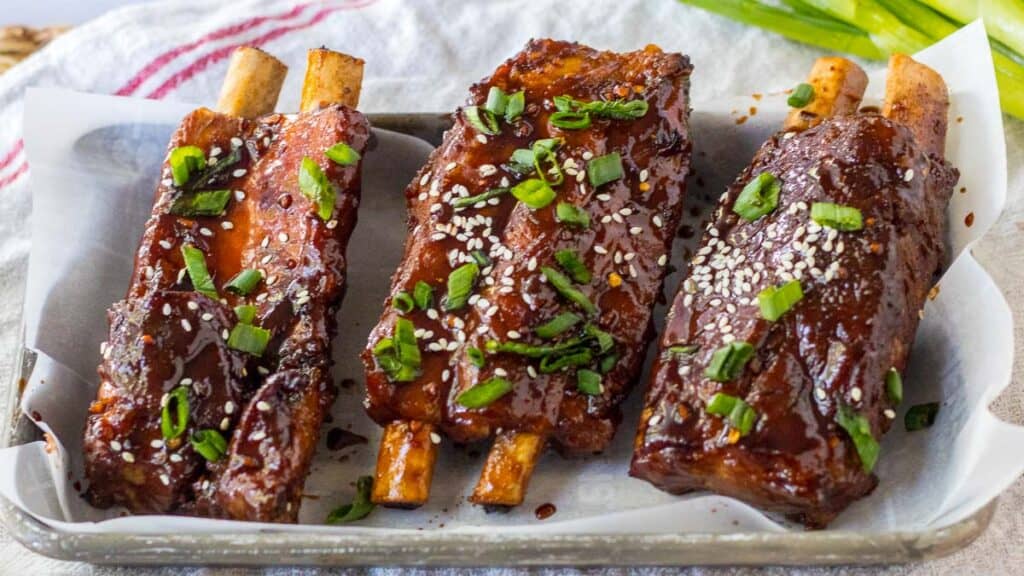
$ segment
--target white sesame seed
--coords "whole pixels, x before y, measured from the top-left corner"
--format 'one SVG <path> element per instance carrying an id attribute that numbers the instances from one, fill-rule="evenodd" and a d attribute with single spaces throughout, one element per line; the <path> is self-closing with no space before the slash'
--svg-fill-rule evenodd
<path id="1" fill-rule="evenodd" d="M 595 195 L 597 199 L 602 202 L 606 202 L 610 200 L 611 198 L 610 194 L 602 193 L 602 194 Z"/>
<path id="2" fill-rule="evenodd" d="M 445 170 L 447 171 L 451 171 L 455 169 L 457 167 L 457 163 L 453 162 L 451 162 L 445 166 Z"/>
<path id="3" fill-rule="evenodd" d="M 165 240 L 161 240 L 158 244 L 163 248 L 166 250 L 170 250 L 173 246 L 169 241 Z"/>
<path id="4" fill-rule="evenodd" d="M 638 235 L 642 232 L 642 228 L 638 226 L 630 228 L 629 233 L 632 235 Z"/>
<path id="5" fill-rule="evenodd" d="M 644 182 L 648 181 L 649 173 L 647 169 L 643 169 L 639 174 L 639 180 L 640 182 Z"/>
<path id="6" fill-rule="evenodd" d="M 276 275 L 271 275 L 266 279 L 266 283 L 269 287 L 270 286 L 276 283 L 277 279 L 278 279 Z"/>
<path id="7" fill-rule="evenodd" d="M 169 303 L 165 303 L 162 308 L 162 314 L 166 316 L 170 316 L 172 312 L 172 309 Z"/>
<path id="8" fill-rule="evenodd" d="M 226 340 L 228 340 L 230 335 L 227 329 L 223 329 L 221 334 L 223 339 Z"/>
<path id="9" fill-rule="evenodd" d="M 885 409 L 883 413 L 884 414 L 886 418 L 891 419 L 889 420 L 895 419 L 896 415 L 895 411 L 891 409 Z"/>
<path id="10" fill-rule="evenodd" d="M 261 441 L 265 439 L 267 435 L 265 431 L 259 430 L 250 436 L 251 440 L 256 441 Z"/>
<path id="11" fill-rule="evenodd" d="M 440 435 L 435 432 L 431 432 L 430 435 L 430 439 L 433 444 L 438 445 L 440 444 L 442 439 Z"/>
<path id="12" fill-rule="evenodd" d="M 121 455 L 123 460 L 128 463 L 134 463 L 135 461 L 134 455 L 128 452 L 122 452 Z"/>
<path id="13" fill-rule="evenodd" d="M 903 178 L 905 182 L 909 182 L 913 179 L 914 175 L 915 174 L 913 169 L 908 169 L 904 174 Z"/>
<path id="14" fill-rule="evenodd" d="M 234 228 L 233 222 L 229 221 L 225 220 L 226 221 L 222 221 L 220 225 L 221 225 L 222 229 L 226 230 L 230 230 Z"/>
<path id="15" fill-rule="evenodd" d="M 115 452 L 120 452 L 122 449 L 122 445 L 119 441 L 115 440 L 111 440 L 109 444 L 110 448 Z"/>
<path id="16" fill-rule="evenodd" d="M 432 308 L 426 311 L 427 317 L 433 320 L 437 320 L 439 318 L 439 314 L 437 310 Z"/>
<path id="17" fill-rule="evenodd" d="M 823 401 L 827 398 L 826 392 L 823 388 L 817 387 L 814 390 L 815 395 L 818 400 Z"/>
<path id="18" fill-rule="evenodd" d="M 192 385 L 194 381 L 193 380 L 192 378 L 184 378 L 180 380 L 179 384 L 182 386 L 188 386 Z"/>
<path id="19" fill-rule="evenodd" d="M 656 227 L 661 228 L 663 227 L 663 223 L 662 218 L 658 215 L 654 215 L 652 218 L 652 222 Z"/>
<path id="20" fill-rule="evenodd" d="M 182 319 L 181 321 L 181 325 L 183 329 L 187 332 L 191 332 L 192 328 L 191 323 L 186 319 Z"/>
<path id="21" fill-rule="evenodd" d="M 257 410 L 261 412 L 267 412 L 271 410 L 270 404 L 265 401 L 259 401 L 256 405 Z"/>
<path id="22" fill-rule="evenodd" d="M 244 177 L 247 172 L 245 169 L 237 169 L 232 172 L 232 176 L 236 178 Z"/>
<path id="23" fill-rule="evenodd" d="M 854 386 L 850 391 L 851 399 L 855 402 L 859 402 L 862 398 L 862 390 L 858 387 Z"/>
<path id="24" fill-rule="evenodd" d="M 506 333 L 507 338 L 515 340 L 521 338 L 521 334 L 517 331 L 513 330 L 511 330 Z"/>
<path id="25" fill-rule="evenodd" d="M 486 136 L 482 134 L 477 134 L 476 136 L 476 140 L 482 144 L 486 144 L 488 141 Z"/>
<path id="26" fill-rule="evenodd" d="M 663 417 L 661 414 L 656 414 L 648 420 L 648 424 L 651 426 L 656 426 L 662 421 Z"/>
<path id="27" fill-rule="evenodd" d="M 282 232 L 278 234 L 278 240 L 283 243 L 288 241 L 290 236 L 286 233 Z"/>
<path id="28" fill-rule="evenodd" d="M 504 369 L 499 367 L 494 370 L 494 374 L 499 377 L 507 377 L 508 375 L 507 371 Z"/>
<path id="29" fill-rule="evenodd" d="M 209 156 L 214 157 L 218 156 L 222 153 L 222 149 L 218 146 L 213 146 L 209 152 Z"/>
<path id="30" fill-rule="evenodd" d="M 585 160 L 589 160 L 593 158 L 593 153 L 590 151 L 584 151 L 582 155 L 582 159 Z"/>
<path id="31" fill-rule="evenodd" d="M 538 375 L 535 369 L 532 365 L 528 365 L 527 367 L 527 371 L 528 375 L 532 378 L 537 378 Z"/>
<path id="32" fill-rule="evenodd" d="M 167 474 L 161 473 L 159 476 L 160 482 L 166 486 L 170 485 L 170 479 L 168 475 Z"/>
<path id="33" fill-rule="evenodd" d="M 234 402 L 232 401 L 227 401 L 224 406 L 224 409 L 225 413 L 229 415 L 234 413 L 236 406 Z"/>
<path id="34" fill-rule="evenodd" d="M 171 462 L 178 463 L 182 461 L 183 459 L 181 455 L 176 453 L 170 455 L 169 459 Z"/>
<path id="35" fill-rule="evenodd" d="M 158 449 L 162 448 L 164 445 L 164 441 L 160 439 L 155 439 L 150 442 L 150 446 L 153 448 Z"/>
<path id="36" fill-rule="evenodd" d="M 665 266 L 667 262 L 667 258 L 668 259 L 666 254 L 662 254 L 657 261 L 659 266 Z"/>
<path id="37" fill-rule="evenodd" d="M 596 253 L 604 255 L 608 253 L 607 249 L 600 245 L 596 245 L 592 248 Z"/>

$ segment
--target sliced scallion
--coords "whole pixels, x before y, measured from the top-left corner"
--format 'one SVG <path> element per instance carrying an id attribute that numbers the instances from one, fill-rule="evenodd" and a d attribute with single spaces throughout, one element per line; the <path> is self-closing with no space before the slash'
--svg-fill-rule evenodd
<path id="1" fill-rule="evenodd" d="M 803 298 L 802 286 L 799 280 L 792 280 L 781 285 L 767 287 L 758 294 L 758 301 L 762 317 L 772 322 L 776 321 Z"/>
<path id="2" fill-rule="evenodd" d="M 494 188 L 474 196 L 464 197 L 455 199 L 452 203 L 454 208 L 459 209 L 470 207 L 482 202 L 485 202 L 493 198 L 497 198 L 511 191 L 511 188 Z"/>
<path id="3" fill-rule="evenodd" d="M 192 174 L 206 168 L 206 157 L 204 152 L 197 146 L 188 145 L 174 148 L 170 153 L 168 162 L 170 167 L 173 181 L 175 185 L 180 187 L 187 184 Z"/>
<path id="4" fill-rule="evenodd" d="M 417 308 L 421 310 L 426 310 L 432 306 L 433 302 L 433 288 L 425 282 L 421 280 L 416 282 L 413 293 L 413 300 Z"/>
<path id="5" fill-rule="evenodd" d="M 705 376 L 712 380 L 720 382 L 727 382 L 736 378 L 753 355 L 754 349 L 752 345 L 746 342 L 735 341 L 716 350 L 712 355 L 711 361 L 705 372 Z"/>
<path id="6" fill-rule="evenodd" d="M 357 479 L 356 486 L 356 494 L 353 499 L 352 503 L 341 506 L 330 512 L 326 520 L 327 524 L 335 524 L 352 522 L 363 519 L 371 513 L 375 506 L 371 500 L 373 481 L 373 476 L 362 476 Z"/>
<path id="7" fill-rule="evenodd" d="M 521 90 L 508 96 L 508 101 L 504 113 L 506 122 L 512 123 L 520 118 L 525 109 L 525 92 Z"/>
<path id="8" fill-rule="evenodd" d="M 709 401 L 706 408 L 708 413 L 721 416 L 727 419 L 731 427 L 739 432 L 741 437 L 746 435 L 750 432 L 757 420 L 757 413 L 751 406 L 742 399 L 734 396 L 719 392 L 714 395 Z"/>
<path id="9" fill-rule="evenodd" d="M 591 120 L 590 115 L 584 112 L 568 111 L 556 111 L 548 118 L 551 125 L 564 130 L 579 130 L 588 128 L 591 124 Z"/>
<path id="10" fill-rule="evenodd" d="M 616 151 L 608 154 L 594 158 L 588 161 L 587 166 L 587 172 L 591 185 L 596 188 L 602 185 L 622 178 L 624 174 L 621 157 Z"/>
<path id="11" fill-rule="evenodd" d="M 161 418 L 161 429 L 162 437 L 166 440 L 171 440 L 179 437 L 186 431 L 190 417 L 190 408 L 187 387 L 179 386 L 168 393 L 167 400 L 163 403 Z"/>
<path id="12" fill-rule="evenodd" d="M 444 301 L 444 310 L 451 311 L 457 310 L 466 305 L 474 287 L 475 282 L 479 274 L 479 266 L 474 262 L 464 264 L 450 273 L 447 282 L 447 295 Z"/>
<path id="13" fill-rule="evenodd" d="M 796 86 L 796 87 L 788 98 L 787 101 L 788 106 L 795 108 L 802 108 L 808 105 L 812 100 L 814 96 L 814 91 L 813 86 L 807 83 L 802 83 Z"/>
<path id="14" fill-rule="evenodd" d="M 585 210 L 567 202 L 559 202 L 556 207 L 556 219 L 561 223 L 585 229 L 589 227 L 590 221 L 589 215 Z"/>
<path id="15" fill-rule="evenodd" d="M 190 442 L 194 450 L 207 460 L 213 462 L 219 461 L 227 453 L 227 441 L 217 430 L 211 429 L 197 430 L 190 438 Z"/>
<path id="16" fill-rule="evenodd" d="M 231 196 L 231 190 L 210 190 L 189 193 L 184 191 L 174 200 L 168 210 L 170 214 L 186 217 L 207 216 L 218 216 L 223 213 Z"/>
<path id="17" fill-rule="evenodd" d="M 485 103 L 484 108 L 495 116 L 504 116 L 508 102 L 508 96 L 500 87 L 492 86 L 489 90 L 487 99 Z"/>
<path id="18" fill-rule="evenodd" d="M 403 291 L 401 291 L 395 295 L 392 300 L 392 306 L 401 313 L 409 313 L 414 309 L 415 303 L 412 295 Z"/>
<path id="19" fill-rule="evenodd" d="M 262 274 L 259 270 L 251 269 L 244 269 L 237 274 L 223 287 L 227 291 L 238 295 L 245 296 L 252 292 L 262 279 Z"/>
<path id="20" fill-rule="evenodd" d="M 880 445 L 873 436 L 869 422 L 866 417 L 853 411 L 849 406 L 841 404 L 837 412 L 837 422 L 848 434 L 853 442 L 865 472 L 870 473 L 876 463 L 880 450 Z"/>
<path id="21" fill-rule="evenodd" d="M 298 181 L 301 193 L 307 198 L 316 204 L 318 214 L 322 220 L 328 221 L 332 216 L 336 200 L 336 190 L 318 164 L 312 159 L 304 156 L 299 170 Z"/>
<path id="22" fill-rule="evenodd" d="M 483 351 L 478 348 L 474 347 L 467 347 L 467 356 L 469 357 L 470 363 L 478 368 L 483 368 L 486 363 L 486 359 Z"/>
<path id="23" fill-rule="evenodd" d="M 587 369 L 579 369 L 577 372 L 577 388 L 586 395 L 599 395 L 603 393 L 602 378 L 600 373 Z"/>
<path id="24" fill-rule="evenodd" d="M 547 322 L 534 329 L 534 333 L 539 337 L 545 339 L 551 339 L 567 331 L 583 320 L 580 316 L 572 312 L 564 312 L 559 314 Z"/>
<path id="25" fill-rule="evenodd" d="M 325 151 L 325 155 L 334 162 L 341 166 L 350 166 L 358 163 L 361 157 L 359 153 L 350 146 L 343 142 L 338 142 Z"/>
<path id="26" fill-rule="evenodd" d="M 204 254 L 201 250 L 190 245 L 181 245 L 181 251 L 187 272 L 195 291 L 214 299 L 218 299 L 218 294 L 212 278 L 207 267 Z"/>
<path id="27" fill-rule="evenodd" d="M 259 327 L 244 323 L 238 322 L 230 332 L 227 344 L 230 348 L 251 354 L 258 357 L 262 356 L 269 342 L 271 335 L 270 331 Z"/>
<path id="28" fill-rule="evenodd" d="M 473 409 L 485 407 L 491 404 L 510 392 L 512 389 L 512 384 L 509 380 L 498 377 L 493 377 L 462 392 L 456 398 L 456 402 L 465 407 Z"/>
<path id="29" fill-rule="evenodd" d="M 253 324 L 257 313 L 257 308 L 252 305 L 239 305 L 234 308 L 234 311 L 239 322 L 245 324 Z"/>
<path id="30" fill-rule="evenodd" d="M 549 184 L 543 180 L 534 178 L 522 181 L 512 188 L 511 194 L 530 208 L 535 210 L 546 207 L 555 199 L 556 194 Z"/>
<path id="31" fill-rule="evenodd" d="M 777 207 L 782 184 L 772 173 L 762 172 L 746 184 L 733 205 L 733 211 L 748 221 L 754 221 L 771 212 Z"/>
<path id="32" fill-rule="evenodd" d="M 591 274 L 576 252 L 570 249 L 558 250 L 555 254 L 555 260 L 572 279 L 574 281 L 581 284 L 585 284 L 590 282 L 592 278 Z"/>
<path id="33" fill-rule="evenodd" d="M 935 421 L 941 405 L 936 402 L 914 405 L 908 411 L 905 415 L 904 420 L 905 427 L 907 431 L 917 431 L 931 427 Z"/>
<path id="34" fill-rule="evenodd" d="M 483 134 L 488 135 L 495 135 L 499 133 L 499 126 L 494 114 L 484 108 L 476 106 L 469 106 L 464 109 L 463 114 L 465 119 L 474 129 Z"/>
<path id="35" fill-rule="evenodd" d="M 541 268 L 542 273 L 555 290 L 563 297 L 579 306 L 583 310 L 590 314 L 595 314 L 598 312 L 597 308 L 584 293 L 573 287 L 569 278 L 557 270 L 550 267 L 545 266 Z"/>
<path id="36" fill-rule="evenodd" d="M 903 388 L 901 374 L 893 367 L 887 373 L 885 379 L 887 396 L 891 404 L 898 405 L 903 401 Z"/>
<path id="37" fill-rule="evenodd" d="M 863 228 L 863 221 L 861 211 L 856 208 L 832 203 L 814 202 L 811 208 L 811 217 L 813 221 L 822 226 L 835 229 L 841 231 L 856 231 Z"/>

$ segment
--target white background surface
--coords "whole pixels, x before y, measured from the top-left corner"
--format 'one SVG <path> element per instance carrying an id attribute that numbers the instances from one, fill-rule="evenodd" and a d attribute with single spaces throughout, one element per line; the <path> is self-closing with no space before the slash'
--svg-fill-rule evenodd
<path id="1" fill-rule="evenodd" d="M 0 26 L 13 25 L 24 25 L 39 27 L 60 24 L 67 24 L 72 25 L 87 21 L 117 7 L 145 2 L 149 0 L 4 0 L 0 5 Z"/>
<path id="2" fill-rule="evenodd" d="M 463 97 L 465 87 L 523 44 L 520 34 L 498 34 L 509 20 L 525 13 L 540 20 L 536 34 L 591 40 L 595 35 L 606 39 L 597 45 L 607 48 L 633 48 L 653 40 L 667 48 L 689 52 L 702 76 L 695 77 L 695 99 L 788 87 L 788 79 L 801 76 L 818 52 L 678 5 L 670 0 L 562 2 L 559 11 L 538 11 L 533 4 L 505 1 L 481 2 L 471 11 L 467 2 L 443 2 L 383 0 L 368 10 L 378 28 L 364 29 L 377 42 L 396 42 L 414 49 L 397 61 L 382 62 L 390 76 L 379 78 L 381 85 L 416 86 L 417 90 L 397 91 L 377 101 L 372 110 L 446 110 Z M 91 28 L 34 58 L 22 70 L 37 73 L 44 83 L 110 92 L 126 79 L 128 71 L 109 78 L 118 65 L 132 66 L 148 60 L 149 54 L 132 60 L 136 46 L 145 53 L 145 39 L 162 33 L 165 47 L 189 39 L 188 27 L 177 21 L 177 30 L 155 14 L 177 14 L 193 24 L 204 6 L 225 8 L 224 2 L 187 2 L 192 11 L 177 11 L 165 3 L 148 14 L 138 10 L 106 21 L 105 29 Z M 1024 149 L 1024 123 L 1007 120 L 1007 143 L 1011 170 L 1007 212 L 974 251 L 1004 291 L 1014 312 L 1018 346 L 1015 375 L 1022 373 L 1021 335 L 1024 324 L 1024 245 L 1021 240 Z M 926 564 L 888 569 L 887 573 L 1019 573 L 1024 565 L 1024 486 L 1020 481 L 1004 496 L 992 527 L 975 545 L 947 559 Z M 5 303 L 0 312 L 0 374 L 9 374 L 17 331 L 17 313 L 23 298 L 26 220 L 30 205 L 24 184 L 4 190 L 0 212 L 0 296 Z M 0 574 L 120 574 L 124 571 L 49 561 L 26 551 L 0 533 Z M 305 45 L 325 43 L 360 52 L 358 38 L 338 35 L 349 15 L 339 14 L 305 35 Z M 187 83 L 174 97 L 209 103 L 224 69 L 213 66 L 204 77 Z M 1024 386 L 1014 384 L 995 404 L 996 412 L 1011 421 L 1021 423 Z M 9 106 L 18 76 L 0 82 L 0 105 Z M 81 44 L 94 49 L 93 68 L 82 66 Z M 233 570 L 168 570 L 160 573 L 233 574 Z M 221 18 L 250 16 L 258 3 L 244 2 L 245 9 Z M 0 19 L 8 20 L 12 5 L 24 2 L 6 0 L 0 8 Z M 15 122 L 5 116 L 5 143 Z M 266 46 L 272 51 L 294 46 L 286 42 Z M 487 7 L 494 15 L 481 21 L 480 11 Z M 133 51 L 109 52 L 132 44 Z M 280 11 L 283 2 L 267 2 Z M 61 10 L 48 9 L 56 17 L 62 17 Z M 273 570 L 275 574 L 297 573 L 286 570 Z M 480 23 L 478 31 L 469 27 L 472 22 Z M 661 570 L 646 570 L 642 573 L 668 573 Z M 848 573 L 862 570 L 838 570 L 834 573 Z"/>

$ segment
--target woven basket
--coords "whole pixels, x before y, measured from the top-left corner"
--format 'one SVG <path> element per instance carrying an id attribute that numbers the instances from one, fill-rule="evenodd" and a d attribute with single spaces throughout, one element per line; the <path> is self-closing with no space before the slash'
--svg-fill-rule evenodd
<path id="1" fill-rule="evenodd" d="M 43 28 L 32 28 L 21 26 L 0 27 L 0 73 L 2 73 L 22 60 L 26 58 L 62 33 L 70 28 L 66 26 L 55 26 Z"/>

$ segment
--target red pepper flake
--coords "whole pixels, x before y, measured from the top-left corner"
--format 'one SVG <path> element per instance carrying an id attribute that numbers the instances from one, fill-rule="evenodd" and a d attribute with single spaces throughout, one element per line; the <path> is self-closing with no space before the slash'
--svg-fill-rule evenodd
<path id="1" fill-rule="evenodd" d="M 757 101 L 759 101 L 762 99 L 763 95 L 760 93 L 754 93 L 753 95 L 752 93 L 752 98 Z"/>
<path id="2" fill-rule="evenodd" d="M 745 115 L 740 117 L 735 121 L 736 126 L 737 125 L 741 125 L 745 123 L 748 119 L 748 116 Z"/>
<path id="3" fill-rule="evenodd" d="M 757 114 L 758 110 L 756 106 L 751 106 L 749 109 L 749 114 L 750 116 L 754 116 Z"/>
<path id="4" fill-rule="evenodd" d="M 975 216 L 973 211 L 968 213 L 965 217 L 964 222 L 967 227 L 971 227 L 973 225 L 975 217 Z"/>
<path id="5" fill-rule="evenodd" d="M 154 339 L 151 335 L 147 334 L 143 334 L 141 338 L 142 342 L 147 345 L 152 344 L 154 343 Z"/>
<path id="6" fill-rule="evenodd" d="M 938 296 L 940 292 L 940 286 L 937 284 L 931 288 L 928 294 L 928 299 L 934 301 Z"/>
<path id="7" fill-rule="evenodd" d="M 962 123 L 964 119 L 963 116 L 959 116 L 956 118 L 956 122 L 958 123 Z"/>

